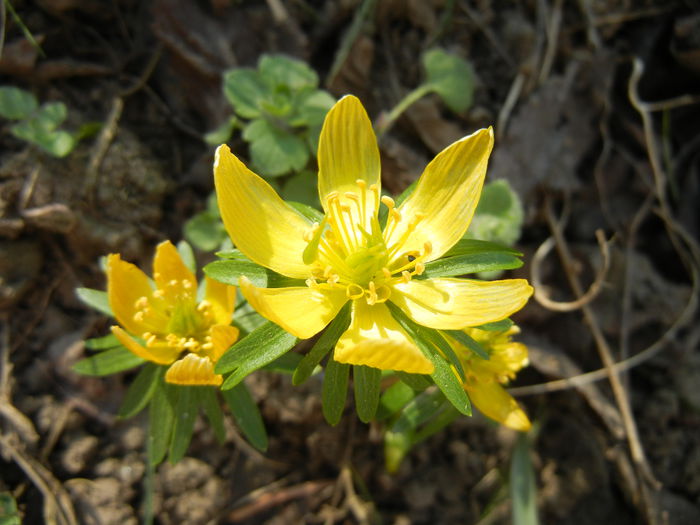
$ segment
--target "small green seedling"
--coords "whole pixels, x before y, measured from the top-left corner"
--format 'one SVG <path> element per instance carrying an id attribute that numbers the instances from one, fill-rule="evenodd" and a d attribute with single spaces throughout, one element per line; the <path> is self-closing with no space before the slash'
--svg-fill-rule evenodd
<path id="1" fill-rule="evenodd" d="M 456 113 L 461 113 L 470 107 L 473 103 L 474 85 L 474 72 L 470 63 L 457 55 L 451 54 L 438 48 L 426 51 L 421 58 L 425 74 L 425 81 L 404 97 L 389 113 L 383 121 L 378 132 L 385 133 L 404 111 L 418 100 L 430 93 L 437 93 L 449 109 Z"/>
<path id="2" fill-rule="evenodd" d="M 74 149 L 80 139 L 87 134 L 88 128 L 81 129 L 76 134 L 59 128 L 67 118 L 67 106 L 61 102 L 52 102 L 41 105 L 33 94 L 19 88 L 10 86 L 1 86 L 0 91 L 0 117 L 17 122 L 9 127 L 9 131 L 16 137 L 36 145 L 49 154 L 56 157 L 65 157 Z"/>
<path id="3" fill-rule="evenodd" d="M 320 129 L 326 114 L 335 101 L 331 95 L 317 88 L 319 80 L 317 74 L 303 61 L 279 55 L 263 55 L 259 60 L 257 69 L 239 68 L 224 73 L 223 87 L 225 95 L 233 107 L 235 114 L 216 130 L 204 137 L 212 146 L 227 141 L 235 127 L 242 128 L 244 139 L 250 144 L 250 155 L 253 168 L 266 177 L 275 177 L 302 170 L 307 164 L 312 153 L 316 151 Z"/>

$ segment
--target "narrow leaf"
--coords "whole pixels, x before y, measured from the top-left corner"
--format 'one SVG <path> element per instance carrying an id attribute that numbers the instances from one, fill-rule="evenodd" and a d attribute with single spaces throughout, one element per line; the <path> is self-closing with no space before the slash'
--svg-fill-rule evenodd
<path id="1" fill-rule="evenodd" d="M 152 363 L 146 363 L 134 379 L 127 391 L 119 411 L 118 416 L 123 419 L 133 417 L 144 409 L 152 397 L 159 381 L 161 381 L 165 368 Z"/>
<path id="2" fill-rule="evenodd" d="M 75 364 L 72 368 L 75 372 L 85 375 L 92 376 L 103 376 L 112 374 L 133 368 L 145 362 L 145 360 L 135 355 L 123 347 L 119 347 L 103 351 L 93 356 L 83 359 Z"/>
<path id="3" fill-rule="evenodd" d="M 375 368 L 362 365 L 353 365 L 353 372 L 354 388 L 356 409 L 358 416 L 362 422 L 367 423 L 372 420 L 376 413 L 379 401 L 381 377 L 381 370 Z"/>
<path id="4" fill-rule="evenodd" d="M 303 356 L 295 352 L 287 352 L 262 368 L 262 369 L 273 372 L 288 374 L 293 374 L 303 358 Z"/>
<path id="5" fill-rule="evenodd" d="M 257 406 L 244 383 L 241 382 L 232 388 L 222 392 L 223 396 L 233 415 L 239 428 L 254 447 L 263 452 L 267 450 L 268 444 L 268 438 L 261 414 Z"/>
<path id="6" fill-rule="evenodd" d="M 519 258 L 513 255 L 502 253 L 481 253 L 443 258 L 430 262 L 425 265 L 425 271 L 417 279 L 426 279 L 439 277 L 458 276 L 487 271 L 495 271 L 515 269 L 520 267 L 524 264 Z"/>
<path id="7" fill-rule="evenodd" d="M 520 432 L 511 458 L 510 473 L 510 491 L 512 503 L 513 519 L 513 525 L 539 525 L 536 501 L 537 491 L 534 472 L 530 456 L 530 445 L 527 434 Z"/>
<path id="8" fill-rule="evenodd" d="M 175 418 L 174 409 L 177 399 L 177 392 L 173 386 L 163 382 L 159 382 L 151 400 L 149 407 L 149 432 L 148 437 L 150 449 L 150 457 L 151 465 L 157 465 L 163 460 L 170 445 Z"/>
<path id="9" fill-rule="evenodd" d="M 331 358 L 327 362 L 322 390 L 322 409 L 324 417 L 328 423 L 334 426 L 340 421 L 345 405 L 346 400 L 348 379 L 350 366 L 348 364 L 340 363 Z"/>
<path id="10" fill-rule="evenodd" d="M 108 316 L 114 317 L 109 302 L 108 296 L 106 292 L 88 288 L 77 288 L 76 293 L 78 297 L 82 302 Z"/>
<path id="11" fill-rule="evenodd" d="M 225 353 L 218 362 L 215 369 L 216 373 L 226 373 L 234 369 L 234 372 L 227 378 L 222 386 L 223 390 L 232 388 L 250 373 L 270 363 L 291 349 L 297 343 L 297 338 L 275 324 L 271 322 L 267 322 L 243 338 Z"/>
<path id="12" fill-rule="evenodd" d="M 195 420 L 198 413 L 199 404 L 196 389 L 202 387 L 184 386 L 178 389 L 178 394 L 177 403 L 175 407 L 173 435 L 171 440 L 168 458 L 171 464 L 177 463 L 184 456 L 191 441 L 194 429 Z"/>
<path id="13" fill-rule="evenodd" d="M 122 346 L 118 339 L 111 333 L 101 337 L 89 339 L 85 340 L 85 347 L 91 350 L 100 351 L 118 347 Z"/>
<path id="14" fill-rule="evenodd" d="M 225 441 L 226 437 L 221 407 L 217 395 L 217 389 L 213 387 L 205 387 L 197 390 L 197 394 L 199 395 L 199 401 L 211 425 L 218 442 L 222 445 Z"/>
<path id="15" fill-rule="evenodd" d="M 424 390 L 433 384 L 427 375 L 404 373 L 406 372 L 397 372 L 397 375 L 401 381 L 410 387 L 414 390 L 418 392 Z"/>
<path id="16" fill-rule="evenodd" d="M 495 331 L 500 332 L 505 331 L 511 328 L 515 324 L 512 320 L 508 318 L 499 321 L 488 323 L 475 327 L 482 330 L 491 331 Z"/>
<path id="17" fill-rule="evenodd" d="M 465 255 L 470 255 L 480 253 L 499 253 L 508 254 L 516 256 L 522 256 L 523 254 L 514 248 L 501 244 L 493 242 L 467 238 L 461 238 L 443 257 L 451 257 Z"/>
<path id="18" fill-rule="evenodd" d="M 319 338 L 312 348 L 299 363 L 294 373 L 292 381 L 294 385 L 299 385 L 308 379 L 311 375 L 316 367 L 330 350 L 334 347 L 340 337 L 345 331 L 349 325 L 350 321 L 350 302 L 346 303 Z"/>
<path id="19" fill-rule="evenodd" d="M 204 273 L 209 277 L 213 279 L 229 285 L 238 286 L 240 277 L 245 275 L 255 287 L 272 287 L 289 286 L 297 281 L 276 273 L 253 262 L 248 260 L 238 259 L 225 259 L 210 263 L 204 267 Z"/>
<path id="20" fill-rule="evenodd" d="M 457 341 L 481 358 L 487 360 L 491 359 L 489 353 L 475 340 L 462 330 L 444 330 L 443 332 Z"/>
<path id="21" fill-rule="evenodd" d="M 413 431 L 420 425 L 429 419 L 434 416 L 444 402 L 445 398 L 441 391 L 434 387 L 419 394 L 405 406 L 400 415 L 391 427 L 391 431 L 404 433 Z"/>

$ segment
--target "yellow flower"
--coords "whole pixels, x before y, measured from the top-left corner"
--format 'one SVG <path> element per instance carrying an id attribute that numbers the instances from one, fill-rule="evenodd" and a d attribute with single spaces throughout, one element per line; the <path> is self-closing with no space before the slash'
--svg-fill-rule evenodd
<path id="1" fill-rule="evenodd" d="M 531 424 L 527 416 L 512 396 L 501 385 L 513 379 L 518 371 L 528 364 L 528 351 L 524 344 L 512 341 L 511 336 L 520 332 L 515 325 L 508 330 L 499 332 L 482 330 L 474 328 L 464 330 L 464 332 L 475 340 L 489 352 L 489 360 L 481 358 L 455 340 L 450 338 L 450 342 L 464 369 L 465 377 L 463 385 L 474 405 L 486 416 L 513 429 L 524 432 L 530 430 Z"/>
<path id="2" fill-rule="evenodd" d="M 239 330 L 230 325 L 235 303 L 235 288 L 207 278 L 204 300 L 197 302 L 197 280 L 183 262 L 175 247 L 168 240 L 157 246 L 153 267 L 153 282 L 138 267 L 121 259 L 120 254 L 112 254 L 108 256 L 107 270 L 109 302 L 116 319 L 121 326 L 113 326 L 111 330 L 121 343 L 134 354 L 146 360 L 162 365 L 170 365 L 165 376 L 166 382 L 184 385 L 221 385 L 223 376 L 214 373 L 214 365 L 222 355 L 238 338 Z M 133 336 L 144 340 L 144 345 L 137 341 Z"/>
<path id="3" fill-rule="evenodd" d="M 503 319 L 524 306 L 533 289 L 522 279 L 487 282 L 453 278 L 414 279 L 423 273 L 425 264 L 442 256 L 464 235 L 477 205 L 493 140 L 492 129 L 481 130 L 450 145 L 427 166 L 414 191 L 398 208 L 392 199 L 380 193 L 380 156 L 372 125 L 360 101 L 349 95 L 337 102 L 327 115 L 321 132 L 318 151 L 320 201 L 326 214 L 321 222 L 313 224 L 284 202 L 264 180 L 252 172 L 223 145 L 218 148 L 214 166 L 215 182 L 223 222 L 233 242 L 250 260 L 288 277 L 305 280 L 305 285 L 282 288 L 256 288 L 245 276 L 240 279 L 240 289 L 251 305 L 262 315 L 299 338 L 308 338 L 321 331 L 348 301 L 352 301 L 351 324 L 336 344 L 334 358 L 339 362 L 429 375 L 435 369 L 391 314 L 385 302 L 391 301 L 417 323 L 434 329 L 461 329 Z M 377 217 L 380 202 L 388 207 L 388 218 L 383 229 Z"/>

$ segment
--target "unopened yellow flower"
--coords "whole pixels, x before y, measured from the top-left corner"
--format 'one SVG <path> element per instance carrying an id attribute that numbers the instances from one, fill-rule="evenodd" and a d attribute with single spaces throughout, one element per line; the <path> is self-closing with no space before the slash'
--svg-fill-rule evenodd
<path id="1" fill-rule="evenodd" d="M 512 335 L 519 333 L 519 329 L 515 325 L 508 330 L 499 332 L 476 329 L 465 329 L 464 332 L 475 340 L 489 352 L 489 360 L 481 358 L 455 340 L 449 339 L 463 367 L 465 375 L 463 385 L 474 405 L 486 416 L 513 429 L 524 432 L 530 430 L 531 424 L 527 416 L 512 396 L 501 386 L 513 379 L 518 371 L 528 364 L 528 351 L 524 344 L 512 340 Z"/>
<path id="2" fill-rule="evenodd" d="M 415 373 L 431 374 L 435 368 L 392 316 L 386 302 L 391 301 L 417 323 L 434 329 L 461 329 L 503 319 L 522 307 L 533 291 L 524 279 L 487 282 L 453 278 L 415 279 L 423 273 L 426 263 L 442 256 L 464 235 L 476 208 L 493 142 L 492 129 L 483 129 L 450 145 L 427 166 L 413 193 L 398 208 L 390 197 L 381 196 L 380 157 L 372 125 L 360 101 L 352 96 L 345 96 L 329 111 L 321 132 L 318 151 L 319 195 L 326 217 L 315 225 L 284 202 L 264 180 L 252 172 L 223 145 L 218 148 L 214 168 L 216 188 L 223 222 L 233 242 L 250 260 L 288 277 L 306 280 L 305 285 L 282 288 L 256 288 L 243 276 L 239 285 L 248 302 L 262 315 L 298 337 L 306 339 L 321 331 L 348 301 L 352 301 L 351 324 L 336 344 L 334 357 L 337 362 Z M 383 227 L 377 218 L 380 202 L 388 207 L 388 219 Z"/>
<path id="3" fill-rule="evenodd" d="M 128 350 L 146 360 L 162 365 L 170 365 L 164 378 L 167 382 L 184 385 L 221 385 L 223 376 L 214 373 L 214 365 L 222 355 L 238 338 L 239 330 L 230 325 L 235 304 L 235 288 L 207 278 L 204 300 L 197 302 L 197 282 L 193 273 L 186 267 L 175 247 L 167 241 L 158 245 L 153 264 L 153 282 L 136 266 L 121 259 L 119 254 L 109 254 L 107 266 L 108 295 L 111 308 L 120 326 L 112 326 L 111 331 Z M 142 345 L 134 337 L 144 340 Z"/>

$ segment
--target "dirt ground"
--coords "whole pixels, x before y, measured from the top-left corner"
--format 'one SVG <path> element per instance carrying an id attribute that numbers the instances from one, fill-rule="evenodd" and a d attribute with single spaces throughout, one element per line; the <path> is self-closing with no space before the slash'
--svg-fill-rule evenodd
<path id="1" fill-rule="evenodd" d="M 80 377 L 69 368 L 86 354 L 82 340 L 107 333 L 109 321 L 77 300 L 75 287 L 105 288 L 98 257 L 114 251 L 146 268 L 154 245 L 164 239 L 181 240 L 183 222 L 204 208 L 212 186 L 213 149 L 201 139 L 231 112 L 221 92 L 221 72 L 236 66 L 254 66 L 260 53 L 285 53 L 308 61 L 332 95 L 357 94 L 375 120 L 421 81 L 420 53 L 437 45 L 471 60 L 478 79 L 473 107 L 460 116 L 448 111 L 435 95 L 411 106 L 381 142 L 384 186 L 396 193 L 407 187 L 434 155 L 452 141 L 483 126 L 494 125 L 497 137 L 488 177 L 507 179 L 524 200 L 525 224 L 520 243 L 527 264 L 514 274 L 533 280 L 538 296 L 515 318 L 531 351 L 531 364 L 512 386 L 537 427 L 533 448 L 541 523 L 553 524 L 648 523 L 682 525 L 700 524 L 700 328 L 697 321 L 700 207 L 700 16 L 696 0 L 524 0 L 377 0 L 205 0 L 181 2 L 170 0 L 13 0 L 9 2 L 44 50 L 42 55 L 28 41 L 7 8 L 0 85 L 15 85 L 68 105 L 70 125 L 102 121 L 102 131 L 64 159 L 56 160 L 11 136 L 0 120 L 0 491 L 14 495 L 26 524 L 139 524 L 145 491 L 144 417 L 123 421 L 115 416 L 133 373 L 101 378 Z M 218 447 L 210 429 L 200 420 L 186 459 L 157 467 L 153 503 L 157 524 L 351 523 L 424 524 L 511 523 L 506 477 L 515 434 L 480 417 L 463 418 L 414 449 L 394 476 L 385 472 L 380 426 L 360 424 L 351 405 L 337 428 L 326 425 L 320 411 L 320 380 L 293 389 L 288 378 L 259 371 L 247 383 L 260 405 L 271 440 L 265 456 L 248 445 L 227 420 L 228 444 Z M 349 51 L 336 75 L 328 76 L 344 43 Z M 353 34 L 350 30 L 361 6 L 368 8 Z M 231 147 L 245 156 L 245 145 L 235 136 Z"/>

